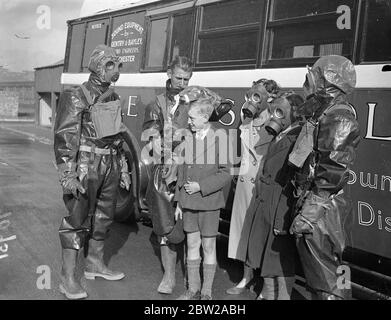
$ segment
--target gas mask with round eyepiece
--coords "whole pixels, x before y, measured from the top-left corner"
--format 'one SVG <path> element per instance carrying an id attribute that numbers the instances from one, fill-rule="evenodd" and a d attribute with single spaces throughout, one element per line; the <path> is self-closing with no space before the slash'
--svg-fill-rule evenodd
<path id="1" fill-rule="evenodd" d="M 247 91 L 245 98 L 246 101 L 243 106 L 242 111 L 245 118 L 255 118 L 261 114 L 265 110 L 266 110 L 271 99 L 270 95 L 262 84 L 257 84 Z"/>
<path id="2" fill-rule="evenodd" d="M 271 103 L 271 107 L 269 109 L 271 116 L 268 122 L 266 123 L 265 128 L 270 134 L 276 136 L 286 129 L 291 125 L 294 120 L 293 112 L 292 107 L 287 99 L 282 97 L 276 99 Z"/>
<path id="3" fill-rule="evenodd" d="M 91 55 L 89 63 L 88 68 L 92 73 L 96 74 L 101 82 L 110 84 L 110 83 L 118 81 L 120 74 L 122 64 L 114 49 L 105 45 L 98 45 L 93 51 Z"/>
<path id="4" fill-rule="evenodd" d="M 117 61 L 110 61 L 106 63 L 105 68 L 104 76 L 105 82 L 109 83 L 110 82 L 114 82 L 118 81 L 122 67 L 122 63 Z"/>

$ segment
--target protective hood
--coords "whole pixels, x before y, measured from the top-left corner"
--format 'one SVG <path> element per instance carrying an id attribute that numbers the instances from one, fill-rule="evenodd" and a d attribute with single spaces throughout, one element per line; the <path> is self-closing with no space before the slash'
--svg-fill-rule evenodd
<path id="1" fill-rule="evenodd" d="M 308 73 L 310 74 L 315 87 L 315 93 L 321 92 L 326 95 L 330 95 L 334 98 L 342 94 L 350 94 L 354 89 L 356 85 L 356 72 L 354 66 L 350 60 L 342 56 L 334 55 L 330 55 L 322 57 L 316 61 L 316 62 L 311 69 L 310 67 Z"/>
<path id="2" fill-rule="evenodd" d="M 99 79 L 102 83 L 109 83 L 105 77 L 105 66 L 108 62 L 112 62 L 118 65 L 119 63 L 119 58 L 116 54 L 114 49 L 105 45 L 98 45 L 93 51 L 91 55 L 88 67 L 89 71 L 97 75 Z"/>
<path id="3" fill-rule="evenodd" d="M 198 100 L 202 98 L 206 98 L 209 99 L 214 108 L 218 107 L 220 105 L 222 98 L 216 93 L 206 88 L 199 86 L 188 86 L 188 87 L 181 91 L 179 95 L 180 97 L 180 101 L 186 103 L 191 103 Z"/>
<path id="4" fill-rule="evenodd" d="M 209 120 L 212 121 L 218 121 L 234 107 L 234 102 L 230 99 L 225 99 L 220 96 L 216 93 L 206 88 L 199 86 L 189 86 L 180 92 L 179 97 L 180 95 L 180 102 L 190 104 L 195 101 L 201 98 L 207 98 L 213 106 L 213 112 Z"/>

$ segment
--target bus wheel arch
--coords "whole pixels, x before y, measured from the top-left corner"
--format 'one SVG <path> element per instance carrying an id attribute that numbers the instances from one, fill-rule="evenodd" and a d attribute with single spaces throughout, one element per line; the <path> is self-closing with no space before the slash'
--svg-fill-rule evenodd
<path id="1" fill-rule="evenodd" d="M 147 209 L 145 201 L 145 194 L 148 181 L 148 177 L 146 165 L 141 160 L 141 149 L 134 135 L 126 128 L 126 132 L 123 132 L 125 154 L 127 159 L 129 170 L 131 177 L 131 186 L 129 191 L 118 186 L 117 198 L 117 202 L 114 217 L 115 222 L 138 221 Z"/>

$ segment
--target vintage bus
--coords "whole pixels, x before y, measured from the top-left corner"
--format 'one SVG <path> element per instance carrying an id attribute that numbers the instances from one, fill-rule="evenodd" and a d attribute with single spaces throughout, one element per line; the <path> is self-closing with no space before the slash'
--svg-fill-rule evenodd
<path id="1" fill-rule="evenodd" d="M 306 71 L 306 66 L 314 63 L 319 56 L 331 54 L 344 55 L 354 62 L 357 73 L 357 88 L 349 99 L 355 107 L 363 138 L 359 147 L 357 160 L 350 173 L 348 191 L 353 199 L 354 213 L 347 228 L 349 245 L 345 253 L 345 259 L 352 273 L 354 296 L 359 297 L 386 298 L 391 295 L 391 76 L 390 68 L 391 60 L 391 0 L 386 0 L 198 0 L 140 0 L 120 8 L 110 9 L 88 16 L 68 21 L 68 34 L 62 83 L 64 87 L 80 84 L 88 79 L 88 64 L 90 53 L 95 46 L 103 43 L 115 48 L 123 63 L 123 72 L 115 88 L 122 98 L 124 118 L 127 128 L 128 159 L 132 169 L 133 190 L 129 194 L 121 190 L 116 219 L 123 220 L 132 214 L 138 217 L 149 210 L 143 196 L 149 178 L 148 165 L 140 156 L 144 143 L 140 140 L 145 108 L 165 87 L 167 65 L 176 54 L 192 57 L 196 68 L 190 84 L 206 86 L 235 101 L 235 107 L 218 122 L 221 128 L 238 128 L 240 123 L 240 111 L 244 101 L 244 94 L 255 79 L 266 78 L 274 79 L 285 89 L 292 89 L 300 93 Z M 227 235 L 230 210 L 235 183 L 233 178 L 233 187 L 227 193 L 227 210 L 222 214 L 221 233 Z"/>

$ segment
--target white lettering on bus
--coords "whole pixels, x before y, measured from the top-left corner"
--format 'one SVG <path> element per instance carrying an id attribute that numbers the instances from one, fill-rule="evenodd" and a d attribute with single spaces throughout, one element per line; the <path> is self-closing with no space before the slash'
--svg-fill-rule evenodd
<path id="1" fill-rule="evenodd" d="M 368 227 L 372 226 L 375 222 L 376 219 L 377 221 L 377 229 L 379 230 L 383 230 L 383 217 L 382 212 L 381 210 L 377 210 L 377 220 L 376 217 L 375 211 L 374 209 L 369 203 L 361 201 L 358 201 L 358 221 L 359 225 L 363 226 Z M 391 233 L 391 217 L 386 217 L 385 216 L 384 221 L 386 225 L 384 228 L 386 231 Z M 363 212 L 369 213 L 369 217 L 367 214 L 364 216 Z M 362 210 L 366 208 L 368 210 Z"/>
<path id="2" fill-rule="evenodd" d="M 364 188 L 369 187 L 369 188 L 377 190 L 377 185 L 378 175 L 376 174 L 373 175 L 373 184 L 371 184 L 371 174 L 369 173 L 367 173 L 367 178 L 365 183 L 364 180 L 364 173 L 362 172 L 360 172 L 360 185 Z"/>
<path id="3" fill-rule="evenodd" d="M 137 45 L 141 45 L 142 43 L 142 38 L 137 38 L 135 39 L 129 39 L 126 41 L 126 45 L 128 46 Z"/>
<path id="4" fill-rule="evenodd" d="M 367 132 L 365 138 L 368 139 L 378 140 L 385 141 L 391 141 L 391 136 L 387 137 L 384 137 L 374 136 L 374 121 L 375 109 L 377 105 L 377 103 L 368 103 L 369 110 L 368 115 Z"/>
<path id="5" fill-rule="evenodd" d="M 235 113 L 231 110 L 226 114 L 230 115 L 231 119 L 231 121 L 227 122 L 225 122 L 221 119 L 218 121 L 222 124 L 226 126 L 231 126 L 235 121 L 236 117 Z"/>
<path id="6" fill-rule="evenodd" d="M 123 56 L 119 57 L 120 62 L 124 63 L 129 62 L 134 62 L 135 60 L 135 56 L 133 55 L 129 56 Z"/>
<path id="7" fill-rule="evenodd" d="M 141 34 L 142 34 L 144 30 L 142 26 L 140 24 L 133 22 L 126 22 L 125 25 L 125 29 L 129 29 L 130 28 L 134 29 L 140 33 Z"/>
<path id="8" fill-rule="evenodd" d="M 136 113 L 131 113 L 131 108 L 134 108 L 135 110 L 136 106 L 137 96 L 129 96 L 128 102 L 129 100 L 128 105 L 127 116 L 132 117 L 136 117 L 139 115 Z"/>
<path id="9" fill-rule="evenodd" d="M 120 32 L 124 30 L 125 29 L 130 29 L 130 28 L 135 30 L 141 34 L 142 34 L 144 30 L 142 26 L 140 24 L 133 22 L 127 22 L 123 24 L 122 24 L 115 29 L 112 33 L 112 39 Z"/>
<path id="10" fill-rule="evenodd" d="M 134 47 L 130 48 L 123 48 L 122 50 L 122 54 L 126 54 L 139 53 L 139 48 L 137 47 Z"/>
<path id="11" fill-rule="evenodd" d="M 376 190 L 386 191 L 391 192 L 391 177 L 387 175 L 382 175 L 370 173 L 359 172 L 360 179 L 359 180 L 360 186 L 364 188 L 368 188 Z M 352 170 L 349 170 L 349 179 L 347 183 L 350 185 L 356 184 L 357 180 L 357 173 Z M 387 186 L 386 181 L 387 183 L 388 181 L 388 189 Z M 365 176 L 366 173 L 366 178 Z M 380 184 L 380 189 L 379 187 Z"/>
<path id="12" fill-rule="evenodd" d="M 111 43 L 111 47 L 113 48 L 123 46 L 125 45 L 125 41 L 123 40 L 119 40 L 117 41 L 112 41 Z"/>
<path id="13" fill-rule="evenodd" d="M 122 31 L 124 27 L 122 23 L 120 26 L 116 28 L 114 32 L 112 34 L 112 39 L 121 31 Z"/>
<path id="14" fill-rule="evenodd" d="M 98 23 L 100 24 L 95 24 L 91 26 L 91 29 L 98 29 L 102 28 L 102 23 Z"/>

